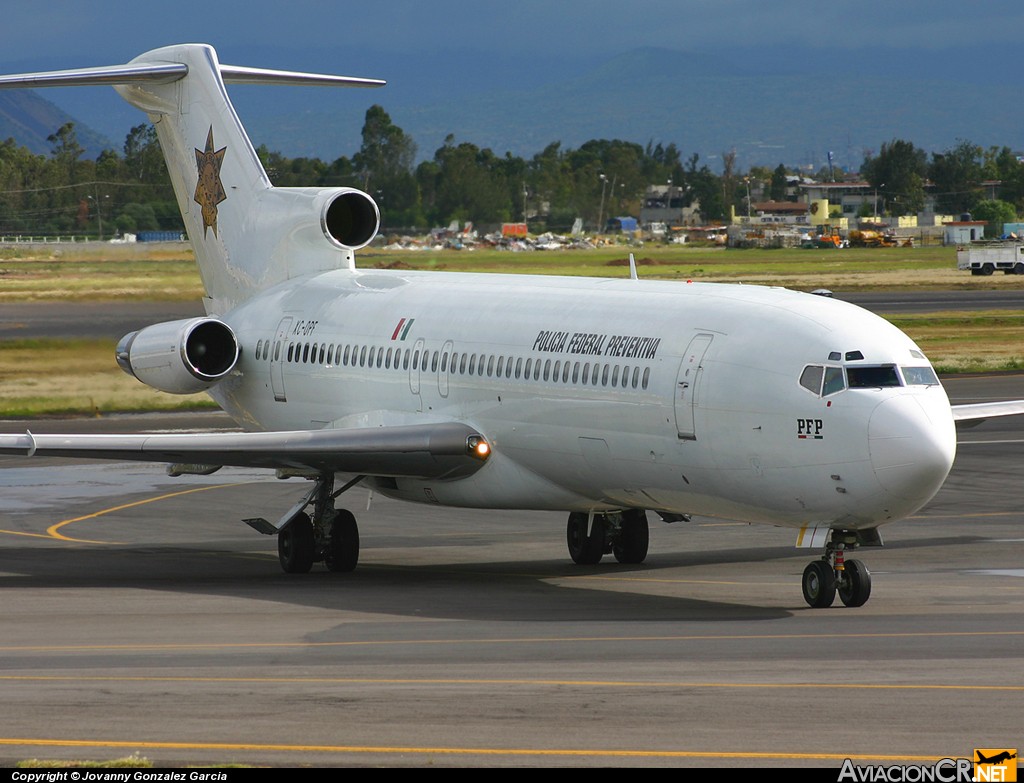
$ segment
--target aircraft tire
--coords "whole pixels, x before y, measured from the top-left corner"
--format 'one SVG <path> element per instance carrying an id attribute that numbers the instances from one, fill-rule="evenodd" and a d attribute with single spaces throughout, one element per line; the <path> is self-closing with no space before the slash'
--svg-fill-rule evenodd
<path id="1" fill-rule="evenodd" d="M 870 596 L 872 583 L 870 572 L 861 561 L 855 559 L 845 561 L 844 578 L 838 588 L 839 598 L 846 607 L 859 607 L 864 605 Z"/>
<path id="2" fill-rule="evenodd" d="M 284 571 L 291 574 L 308 573 L 311 569 L 314 561 L 315 551 L 313 526 L 308 515 L 301 513 L 293 521 L 278 534 L 278 551 L 280 564 Z"/>
<path id="3" fill-rule="evenodd" d="M 354 571 L 358 562 L 360 543 L 357 523 L 353 514 L 346 509 L 339 509 L 331 527 L 331 533 L 327 548 L 324 554 L 325 563 L 329 571 L 341 573 Z"/>
<path id="4" fill-rule="evenodd" d="M 620 537 L 613 544 L 613 553 L 617 562 L 624 564 L 638 564 L 644 561 L 648 552 L 649 544 L 649 527 L 645 512 L 640 509 L 623 512 Z"/>
<path id="5" fill-rule="evenodd" d="M 569 515 L 567 526 L 567 543 L 570 556 L 574 563 L 581 565 L 597 565 L 601 560 L 604 553 L 604 518 L 600 515 L 595 515 L 591 533 L 587 536 L 588 513 L 574 512 Z"/>
<path id="6" fill-rule="evenodd" d="M 808 564 L 803 573 L 802 584 L 803 595 L 808 605 L 814 608 L 825 608 L 831 606 L 836 594 L 836 583 L 833 569 L 827 561 L 817 560 Z"/>

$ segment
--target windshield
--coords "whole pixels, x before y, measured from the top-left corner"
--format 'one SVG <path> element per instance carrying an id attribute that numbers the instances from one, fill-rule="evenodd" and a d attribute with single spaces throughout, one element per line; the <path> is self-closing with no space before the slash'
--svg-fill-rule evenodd
<path id="1" fill-rule="evenodd" d="M 902 374 L 907 385 L 939 385 L 939 381 L 933 369 L 927 366 L 920 366 L 916 367 L 901 367 Z"/>
<path id="2" fill-rule="evenodd" d="M 866 366 L 846 367 L 847 380 L 849 388 L 864 388 L 897 387 L 902 385 L 898 374 L 895 365 L 885 365 L 881 366 Z"/>

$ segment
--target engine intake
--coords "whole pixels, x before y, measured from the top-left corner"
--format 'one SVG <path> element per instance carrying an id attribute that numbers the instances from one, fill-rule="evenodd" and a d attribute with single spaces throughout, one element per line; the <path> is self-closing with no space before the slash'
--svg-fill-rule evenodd
<path id="1" fill-rule="evenodd" d="M 359 249 L 369 244 L 377 234 L 380 226 L 380 215 L 378 207 L 372 198 L 364 192 L 354 189 L 343 189 L 324 207 L 321 217 L 322 230 L 329 239 L 347 249 Z"/>
<path id="2" fill-rule="evenodd" d="M 236 365 L 239 354 L 238 342 L 231 328 L 222 321 L 211 318 L 194 318 L 153 325 L 126 335 L 119 341 L 116 350 L 117 361 L 122 370 L 149 386 L 172 394 L 188 394 L 206 390 L 225 377 Z"/>

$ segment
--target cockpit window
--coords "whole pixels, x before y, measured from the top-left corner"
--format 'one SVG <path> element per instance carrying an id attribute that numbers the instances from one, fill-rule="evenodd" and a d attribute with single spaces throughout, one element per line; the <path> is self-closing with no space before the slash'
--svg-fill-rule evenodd
<path id="1" fill-rule="evenodd" d="M 842 368 L 838 367 L 825 367 L 825 378 L 822 396 L 827 396 L 843 390 L 846 386 Z"/>
<path id="2" fill-rule="evenodd" d="M 827 396 L 847 388 L 842 367 L 814 365 L 807 365 L 803 370 L 799 379 L 800 385 L 817 395 Z"/>
<path id="3" fill-rule="evenodd" d="M 939 381 L 933 369 L 927 366 L 920 366 L 916 367 L 901 367 L 904 379 L 907 385 L 939 385 Z"/>
<path id="4" fill-rule="evenodd" d="M 866 388 L 897 387 L 902 385 L 898 374 L 895 365 L 884 365 L 882 366 L 847 366 L 846 371 L 849 388 Z"/>
<path id="5" fill-rule="evenodd" d="M 823 367 L 819 365 L 809 365 L 804 368 L 800 378 L 800 385 L 817 395 L 820 393 L 823 374 Z"/>

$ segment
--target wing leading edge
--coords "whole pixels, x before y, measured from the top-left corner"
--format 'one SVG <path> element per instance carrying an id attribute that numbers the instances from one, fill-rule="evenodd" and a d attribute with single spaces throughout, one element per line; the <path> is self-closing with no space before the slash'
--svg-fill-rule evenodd
<path id="1" fill-rule="evenodd" d="M 468 425 L 453 422 L 360 429 L 332 429 L 301 431 L 228 433 L 89 435 L 40 434 L 0 435 L 0 454 L 11 455 L 84 458 L 282 469 L 309 469 L 325 473 L 338 472 L 392 477 L 459 478 L 471 475 L 485 463 L 490 453 L 490 446 L 481 434 Z"/>
<path id="2" fill-rule="evenodd" d="M 1024 414 L 1024 400 L 1014 400 L 997 402 L 965 404 L 951 406 L 954 421 L 958 427 L 970 427 L 976 425 L 989 418 L 1004 416 Z"/>

